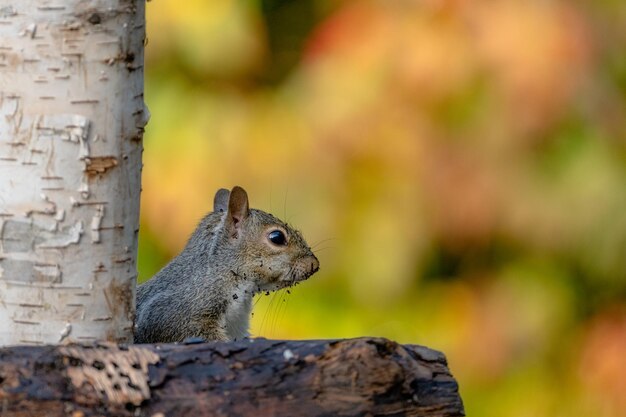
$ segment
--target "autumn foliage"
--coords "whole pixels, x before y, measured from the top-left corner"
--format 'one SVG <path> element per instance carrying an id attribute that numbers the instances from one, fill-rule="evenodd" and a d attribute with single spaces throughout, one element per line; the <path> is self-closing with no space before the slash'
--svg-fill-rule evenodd
<path id="1" fill-rule="evenodd" d="M 626 140 L 624 125 L 626 118 L 626 12 L 620 1 L 311 1 L 159 0 L 148 4 L 148 27 L 146 100 L 153 116 L 145 136 L 140 272 L 144 280 L 180 249 L 219 187 L 242 184 L 250 191 L 252 205 L 275 213 L 299 227 L 319 252 L 322 272 L 297 289 L 262 298 L 256 309 L 253 332 L 269 338 L 324 338 L 378 335 L 409 343 L 422 343 L 446 352 L 461 388 L 468 416 L 625 416 L 623 375 L 626 364 Z"/>

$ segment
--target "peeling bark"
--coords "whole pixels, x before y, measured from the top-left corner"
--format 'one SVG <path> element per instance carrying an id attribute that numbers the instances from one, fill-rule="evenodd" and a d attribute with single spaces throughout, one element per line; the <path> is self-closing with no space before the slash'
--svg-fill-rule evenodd
<path id="1" fill-rule="evenodd" d="M 229 343 L 206 343 L 182 345 L 138 345 L 123 347 L 114 344 L 0 348 L 0 403 L 3 417 L 21 417 L 34 415 L 59 416 L 231 416 L 370 416 L 377 415 L 439 417 L 464 415 L 456 381 L 450 374 L 443 354 L 420 346 L 402 345 L 383 339 L 362 339 L 324 341 L 281 341 L 258 339 Z"/>
<path id="2" fill-rule="evenodd" d="M 141 164 L 142 134 L 148 115 L 143 102 L 143 46 L 145 35 L 144 0 L 0 0 L 0 345 L 56 343 L 60 341 L 89 341 L 104 339 L 122 342 L 132 340 Z"/>

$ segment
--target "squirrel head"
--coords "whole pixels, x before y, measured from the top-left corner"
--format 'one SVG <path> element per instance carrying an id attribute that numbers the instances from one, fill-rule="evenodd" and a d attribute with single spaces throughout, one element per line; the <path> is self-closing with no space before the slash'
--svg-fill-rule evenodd
<path id="1" fill-rule="evenodd" d="M 228 252 L 218 256 L 218 259 L 227 259 L 233 263 L 228 266 L 236 279 L 243 279 L 252 281 L 254 292 L 270 291 L 288 287 L 307 279 L 319 269 L 319 262 L 299 231 L 294 229 L 284 222 L 270 214 L 263 211 L 249 208 L 247 192 L 242 188 L 236 185 L 231 191 L 224 189 L 217 190 L 214 200 L 214 213 L 221 213 L 221 232 L 219 237 L 221 241 L 217 246 L 221 251 Z"/>

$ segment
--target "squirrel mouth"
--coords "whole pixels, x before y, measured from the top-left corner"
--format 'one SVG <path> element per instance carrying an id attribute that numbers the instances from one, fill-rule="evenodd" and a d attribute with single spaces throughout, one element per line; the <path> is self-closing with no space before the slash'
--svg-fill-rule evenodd
<path id="1" fill-rule="evenodd" d="M 303 281 L 307 280 L 310 276 L 317 272 L 319 268 L 310 269 L 305 271 L 292 268 L 286 273 L 270 283 L 264 285 L 259 288 L 259 292 L 268 291 L 272 292 L 287 288 L 297 285 Z"/>
<path id="2" fill-rule="evenodd" d="M 289 285 L 293 285 L 298 283 L 307 279 L 319 270 L 319 263 L 316 258 L 313 257 L 313 261 L 309 262 L 303 259 L 302 262 L 291 268 L 281 281 Z"/>
<path id="3" fill-rule="evenodd" d="M 259 291 L 274 291 L 294 286 L 307 279 L 319 270 L 319 262 L 315 256 L 310 255 L 298 259 L 293 263 L 289 269 L 281 274 L 278 273 L 270 277 L 266 277 L 265 284 L 263 284 L 259 287 Z"/>

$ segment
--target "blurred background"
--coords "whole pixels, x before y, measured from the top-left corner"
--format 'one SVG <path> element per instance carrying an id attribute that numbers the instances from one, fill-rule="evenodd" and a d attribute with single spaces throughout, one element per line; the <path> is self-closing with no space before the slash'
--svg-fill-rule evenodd
<path id="1" fill-rule="evenodd" d="M 270 211 L 301 229 L 321 260 L 321 271 L 298 288 L 260 297 L 253 319 L 253 335 L 271 338 L 343 338 L 367 335 L 426 345 L 445 352 L 460 386 L 468 415 L 487 417 L 626 416 L 626 3 L 622 0 L 587 1 L 301 0 L 157 0 L 148 3 L 148 43 L 146 53 L 146 99 L 152 115 L 145 137 L 139 264 L 141 281 L 150 277 L 180 250 L 201 217 L 212 207 L 213 193 L 220 187 L 245 186 L 253 207 Z"/>

